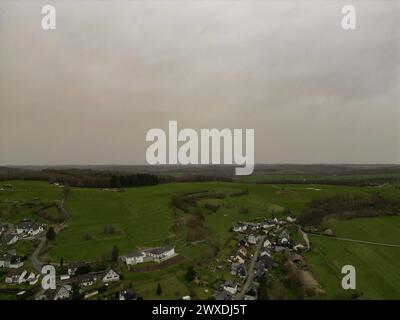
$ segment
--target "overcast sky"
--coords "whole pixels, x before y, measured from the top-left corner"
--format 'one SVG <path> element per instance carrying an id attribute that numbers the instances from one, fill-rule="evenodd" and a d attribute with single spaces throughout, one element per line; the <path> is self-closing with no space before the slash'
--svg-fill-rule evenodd
<path id="1" fill-rule="evenodd" d="M 108 1 L 46 1 L 12 2 L 0 0 L 0 164 L 145 164 L 146 132 L 152 128 L 167 128 L 168 120 L 178 120 L 179 128 L 255 128 L 256 163 L 400 163 L 400 111 L 400 6 L 398 1 L 350 1 L 357 9 L 357 31 L 346 31 L 341 28 L 341 7 L 348 2 L 324 1 L 185 1 L 114 2 Z M 57 29 L 52 31 L 41 30 L 41 6 L 47 3 L 55 4 L 57 11 Z"/>

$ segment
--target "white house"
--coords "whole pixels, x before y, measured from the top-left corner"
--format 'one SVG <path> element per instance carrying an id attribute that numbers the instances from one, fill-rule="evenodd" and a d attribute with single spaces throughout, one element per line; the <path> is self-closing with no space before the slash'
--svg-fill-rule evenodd
<path id="1" fill-rule="evenodd" d="M 296 251 L 304 250 L 306 247 L 302 244 L 298 244 L 296 245 L 292 248 Z"/>
<path id="2" fill-rule="evenodd" d="M 174 246 L 166 246 L 164 247 L 159 247 L 148 250 L 142 251 L 138 251 L 134 252 L 121 256 L 121 260 L 125 262 L 128 265 L 136 265 L 136 264 L 150 261 L 161 262 L 166 260 L 176 255 Z"/>
<path id="3" fill-rule="evenodd" d="M 286 222 L 292 223 L 296 222 L 296 218 L 291 218 L 293 217 L 288 216 L 286 220 L 288 221 Z"/>
<path id="4" fill-rule="evenodd" d="M 110 267 L 104 272 L 101 278 L 104 283 L 106 283 L 118 281 L 120 280 L 120 274 L 114 269 Z"/>
<path id="5" fill-rule="evenodd" d="M 236 294 L 238 290 L 238 284 L 235 282 L 231 281 L 228 281 L 223 284 L 223 289 L 228 293 L 232 295 Z"/>
<path id="6" fill-rule="evenodd" d="M 128 265 L 136 265 L 136 264 L 145 262 L 146 255 L 144 252 L 140 252 L 136 251 L 136 252 L 129 253 L 121 257 L 122 261 L 123 261 Z"/>
<path id="7" fill-rule="evenodd" d="M 240 254 L 238 254 L 237 256 L 236 254 L 235 261 L 236 261 L 241 264 L 245 263 L 245 261 L 244 257 Z"/>
<path id="8" fill-rule="evenodd" d="M 260 257 L 266 255 L 270 257 L 271 257 L 271 252 L 268 250 L 265 249 L 260 252 Z"/>
<path id="9" fill-rule="evenodd" d="M 259 238 L 260 237 L 253 235 L 255 234 L 250 234 L 248 237 L 248 243 L 250 244 L 254 244 L 252 245 L 256 244 Z"/>
<path id="10" fill-rule="evenodd" d="M 263 247 L 266 248 L 271 248 L 272 244 L 268 239 L 264 241 Z"/>
<path id="11" fill-rule="evenodd" d="M 247 230 L 247 226 L 248 225 L 238 224 L 234 226 L 233 229 L 234 232 L 242 232 Z"/>
<path id="12" fill-rule="evenodd" d="M 153 259 L 154 261 L 159 262 L 166 260 L 174 256 L 175 254 L 175 248 L 172 246 L 167 246 L 165 247 L 161 247 L 152 249 L 145 252 L 145 254 Z"/>
<path id="13" fill-rule="evenodd" d="M 30 236 L 34 236 L 44 231 L 44 228 L 40 225 L 28 219 L 23 219 L 21 222 L 16 225 L 16 228 L 17 234 L 26 234 Z"/>

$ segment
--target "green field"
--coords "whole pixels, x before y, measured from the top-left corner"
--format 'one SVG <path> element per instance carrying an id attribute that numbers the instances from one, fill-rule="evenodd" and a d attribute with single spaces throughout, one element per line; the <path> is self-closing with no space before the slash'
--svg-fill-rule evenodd
<path id="1" fill-rule="evenodd" d="M 71 216 L 66 229 L 59 235 L 48 253 L 50 257 L 57 260 L 63 257 L 66 261 L 77 260 L 92 260 L 98 257 L 109 253 L 113 245 L 117 245 L 121 253 L 127 252 L 139 247 L 149 247 L 161 244 L 168 241 L 179 245 L 182 241 L 180 234 L 174 234 L 170 229 L 172 222 L 170 201 L 173 193 L 191 192 L 205 190 L 221 191 L 228 192 L 249 187 L 250 195 L 223 199 L 224 207 L 216 214 L 208 215 L 206 224 L 215 235 L 222 240 L 226 240 L 230 235 L 229 230 L 238 220 L 251 219 L 270 216 L 272 212 L 278 213 L 285 207 L 290 208 L 297 214 L 311 198 L 344 192 L 360 193 L 359 188 L 328 186 L 318 187 L 318 191 L 309 188 L 313 186 L 289 185 L 282 186 L 260 185 L 251 185 L 215 182 L 216 183 L 178 183 L 139 188 L 129 188 L 122 192 L 105 191 L 98 189 L 73 188 L 66 206 Z M 111 226 L 116 230 L 115 234 L 104 235 L 103 231 L 105 226 Z M 240 214 L 239 209 L 243 205 L 249 208 L 249 214 Z"/>
<path id="2" fill-rule="evenodd" d="M 365 194 L 379 190 L 383 194 L 390 197 L 399 197 L 400 190 L 390 185 L 381 188 L 314 185 L 271 185 L 218 182 L 200 182 L 196 183 L 175 183 L 139 188 L 128 188 L 121 192 L 84 188 L 72 188 L 65 206 L 71 216 L 65 229 L 57 235 L 56 240 L 50 243 L 44 257 L 57 262 L 62 258 L 66 263 L 80 260 L 93 261 L 110 254 L 112 248 L 115 244 L 122 254 L 141 247 L 150 247 L 170 243 L 176 245 L 176 251 L 187 259 L 183 263 L 162 270 L 140 273 L 123 272 L 127 282 L 130 282 L 139 293 L 148 298 L 174 299 L 194 291 L 197 297 L 207 298 L 205 291 L 193 287 L 184 280 L 184 274 L 188 264 L 201 261 L 207 248 L 207 243 L 194 245 L 187 243 L 184 229 L 175 230 L 172 226 L 175 220 L 171 203 L 172 194 L 200 191 L 224 192 L 227 196 L 222 199 L 205 199 L 199 201 L 199 206 L 206 214 L 205 225 L 211 238 L 219 243 L 224 255 L 232 233 L 228 231 L 238 220 L 249 220 L 281 214 L 284 209 L 290 209 L 295 214 L 300 214 L 306 204 L 312 199 L 331 196 L 342 193 Z M 326 298 L 340 298 L 343 292 L 340 288 L 340 267 L 345 264 L 354 264 L 358 272 L 358 291 L 368 298 L 399 298 L 400 279 L 397 270 L 400 270 L 400 248 L 394 248 L 345 242 L 325 238 L 311 237 L 313 249 L 306 257 L 312 270 L 326 291 Z M 331 226 L 338 236 L 361 240 L 399 244 L 400 224 L 395 217 L 334 221 Z M 32 213 L 20 211 L 10 210 L 15 201 L 22 202 L 38 197 L 42 201 L 59 201 L 61 197 L 61 189 L 44 182 L 12 181 L 14 188 L 0 192 L 0 208 L 3 221 L 15 222 Z M 221 276 L 204 268 L 199 270 L 202 279 L 211 282 Z M 207 212 L 203 207 L 207 203 L 217 204 L 221 208 L 215 213 Z M 229 192 L 249 189 L 248 195 L 229 197 Z M 156 282 L 160 282 L 163 288 L 163 295 L 155 296 Z M 248 209 L 248 213 L 241 213 L 240 208 L 244 206 Z M 105 228 L 113 229 L 109 234 L 104 232 Z"/>
<path id="3" fill-rule="evenodd" d="M 327 293 L 327 298 L 341 298 L 347 295 L 340 285 L 342 277 L 341 268 L 345 265 L 353 265 L 356 269 L 356 279 L 357 291 L 363 294 L 363 298 L 372 299 L 400 299 L 400 217 L 381 217 L 377 218 L 363 218 L 344 221 L 338 221 L 328 224 L 333 229 L 338 237 L 386 244 L 399 245 L 399 247 L 390 247 L 382 245 L 358 243 L 314 236 L 310 236 L 312 251 L 306 257 L 311 266 L 313 272 Z"/>

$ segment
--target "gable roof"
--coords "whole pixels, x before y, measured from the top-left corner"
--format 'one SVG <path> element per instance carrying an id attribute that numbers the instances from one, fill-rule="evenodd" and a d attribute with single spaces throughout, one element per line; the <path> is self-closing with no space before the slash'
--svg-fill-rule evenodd
<path id="1" fill-rule="evenodd" d="M 172 246 L 163 246 L 165 247 L 160 247 L 148 250 L 147 252 L 151 253 L 152 254 L 159 255 L 167 252 L 172 250 L 173 249 L 175 248 Z"/>

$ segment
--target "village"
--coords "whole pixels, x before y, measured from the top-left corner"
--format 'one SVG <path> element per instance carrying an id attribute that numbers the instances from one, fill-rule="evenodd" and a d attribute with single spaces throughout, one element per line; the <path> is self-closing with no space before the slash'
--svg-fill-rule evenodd
<path id="1" fill-rule="evenodd" d="M 286 267 L 289 265 L 293 272 L 306 272 L 306 266 L 302 253 L 310 248 L 307 236 L 296 223 L 296 218 L 289 216 L 282 216 L 255 221 L 241 221 L 232 227 L 234 247 L 224 261 L 218 260 L 214 271 L 228 271 L 229 277 L 217 287 L 213 288 L 214 293 L 212 298 L 218 300 L 256 300 L 260 279 L 266 274 L 270 273 L 275 269 L 283 268 L 280 256 L 285 255 Z M 104 292 L 115 283 L 123 281 L 123 276 L 117 264 L 110 265 L 103 270 L 93 270 L 87 262 L 75 262 L 64 266 L 58 264 L 57 288 L 49 290 L 36 290 L 35 299 L 42 300 L 49 300 L 70 299 L 74 296 L 84 299 L 89 299 L 98 295 L 104 296 Z M 3 282 L 8 286 L 15 286 L 22 289 L 15 294 L 22 297 L 28 292 L 30 287 L 40 287 L 41 272 L 33 268 L 27 256 L 21 256 L 14 250 L 6 250 L 0 257 L 0 269 L 8 270 Z M 44 237 L 46 226 L 38 224 L 28 219 L 23 219 L 17 225 L 7 224 L 0 225 L 0 231 L 3 247 L 11 246 L 18 241 L 34 241 Z M 118 256 L 118 261 L 126 266 L 127 270 L 141 264 L 155 263 L 159 264 L 177 256 L 174 245 L 137 250 Z M 133 300 L 139 298 L 134 291 L 129 288 L 124 288 L 116 292 L 112 290 L 114 295 L 108 295 L 110 299 Z M 296 242 L 291 234 L 294 231 L 303 236 Z M 179 297 L 185 300 L 193 299 L 189 296 Z M 30 267 L 25 268 L 26 261 Z"/>
<path id="2" fill-rule="evenodd" d="M 32 262 L 33 252 L 29 257 L 26 255 L 19 255 L 15 249 L 8 249 L 8 247 L 13 245 L 19 241 L 39 241 L 45 237 L 44 233 L 46 227 L 28 219 L 24 219 L 15 225 L 9 223 L 0 225 L 0 236 L 2 241 L 3 253 L 0 253 L 0 271 L 5 272 L 4 283 L 7 288 L 14 288 L 15 296 L 22 299 L 33 290 L 35 293 L 34 298 L 37 300 L 61 300 L 77 298 L 82 299 L 88 299 L 104 293 L 115 284 L 120 284 L 115 288 L 120 288 L 123 280 L 122 273 L 116 264 L 106 267 L 105 270 L 93 270 L 89 263 L 83 262 L 74 262 L 67 265 L 54 264 L 57 268 L 56 289 L 41 290 L 41 277 L 43 276 L 39 267 L 35 268 Z M 128 267 L 142 263 L 151 262 L 160 263 L 177 255 L 173 246 L 166 246 L 137 251 L 124 255 L 117 258 Z M 126 287 L 116 292 L 112 287 L 111 294 L 107 294 L 110 299 L 129 300 L 133 300 L 140 299 L 132 289 Z"/>
<path id="3" fill-rule="evenodd" d="M 259 298 L 257 292 L 260 285 L 259 280 L 266 274 L 270 273 L 275 269 L 291 268 L 293 272 L 299 274 L 308 273 L 305 261 L 301 253 L 310 249 L 310 247 L 307 235 L 301 231 L 300 227 L 296 223 L 296 218 L 289 216 L 285 217 L 277 217 L 255 221 L 240 221 L 231 229 L 235 234 L 234 238 L 236 243 L 235 249 L 231 253 L 224 262 L 219 264 L 216 268 L 223 271 L 226 268 L 230 268 L 230 274 L 233 278 L 222 283 L 213 296 L 217 300 L 255 300 Z M 299 233 L 303 236 L 296 242 L 291 235 L 292 232 Z M 310 283 L 305 285 L 315 286 L 318 290 L 318 283 Z M 281 264 L 283 260 L 285 265 Z"/>

